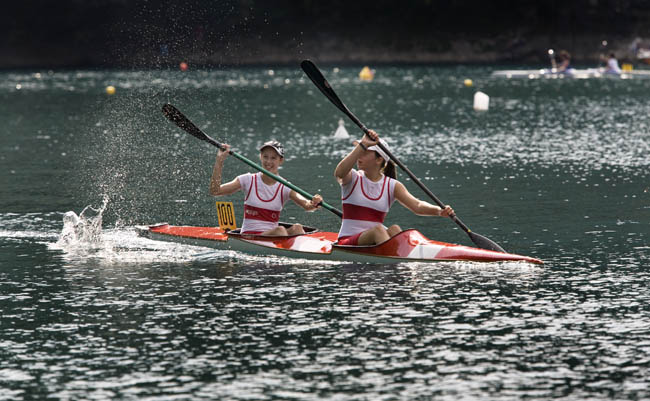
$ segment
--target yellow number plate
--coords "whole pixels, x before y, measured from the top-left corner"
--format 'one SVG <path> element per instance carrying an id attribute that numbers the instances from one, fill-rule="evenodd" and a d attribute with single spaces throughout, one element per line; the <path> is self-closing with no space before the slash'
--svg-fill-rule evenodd
<path id="1" fill-rule="evenodd" d="M 216 202 L 216 206 L 218 214 L 218 219 L 219 227 L 224 230 L 233 230 L 237 228 L 236 223 L 234 209 L 232 202 Z"/>

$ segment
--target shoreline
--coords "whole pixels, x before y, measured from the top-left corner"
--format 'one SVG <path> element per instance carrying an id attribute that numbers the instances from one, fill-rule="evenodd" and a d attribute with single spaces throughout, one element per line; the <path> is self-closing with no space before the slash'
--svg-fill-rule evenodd
<path id="1" fill-rule="evenodd" d="M 490 64 L 536 66 L 549 66 L 548 48 L 568 50 L 572 55 L 572 63 L 580 65 L 597 65 L 603 56 L 614 52 L 621 63 L 632 63 L 635 67 L 645 65 L 639 60 L 634 58 L 630 45 L 636 38 L 626 37 L 611 39 L 606 47 L 601 45 L 601 35 L 574 36 L 570 43 L 559 42 L 545 34 L 524 40 L 507 43 L 501 38 L 486 39 L 482 38 L 465 38 L 444 42 L 429 42 L 425 36 L 405 41 L 396 40 L 392 45 L 373 44 L 364 46 L 348 41 L 329 38 L 323 42 L 314 38 L 306 39 L 299 44 L 276 41 L 264 41 L 240 38 L 235 49 L 217 47 L 212 44 L 198 44 L 192 48 L 176 48 L 163 51 L 153 46 L 125 45 L 121 47 L 96 47 L 92 49 L 64 44 L 51 45 L 46 49 L 23 47 L 19 52 L 14 49 L 0 49 L 0 70 L 105 68 L 114 69 L 176 68 L 183 61 L 196 68 L 218 68 L 256 66 L 286 66 L 298 64 L 304 59 L 311 59 L 320 64 L 355 65 L 385 65 L 389 64 L 408 65 L 473 65 Z"/>

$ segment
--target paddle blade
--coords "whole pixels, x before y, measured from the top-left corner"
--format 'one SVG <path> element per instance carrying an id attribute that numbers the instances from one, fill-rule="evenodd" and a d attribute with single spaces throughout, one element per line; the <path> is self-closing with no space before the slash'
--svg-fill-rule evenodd
<path id="1" fill-rule="evenodd" d="M 347 107 L 340 99 L 334 91 L 329 83 L 315 64 L 309 60 L 303 60 L 301 63 L 301 67 L 306 74 L 320 91 L 340 110 L 344 113 L 357 125 L 361 128 L 364 133 L 367 132 L 367 128 L 360 121 Z"/>
<path id="2" fill-rule="evenodd" d="M 329 83 L 315 64 L 309 60 L 303 60 L 301 63 L 301 67 L 303 70 L 312 81 L 315 85 L 325 96 L 341 110 L 347 109 L 343 103 L 338 97 L 331 87 Z"/>
<path id="3" fill-rule="evenodd" d="M 503 248 L 491 240 L 479 234 L 475 233 L 469 230 L 467 233 L 472 241 L 478 248 L 495 251 L 500 252 L 507 252 Z"/>
<path id="4" fill-rule="evenodd" d="M 165 104 L 162 109 L 163 114 L 171 121 L 179 127 L 184 130 L 188 133 L 197 138 L 214 144 L 215 141 L 205 134 L 184 115 L 176 108 L 170 104 Z"/>

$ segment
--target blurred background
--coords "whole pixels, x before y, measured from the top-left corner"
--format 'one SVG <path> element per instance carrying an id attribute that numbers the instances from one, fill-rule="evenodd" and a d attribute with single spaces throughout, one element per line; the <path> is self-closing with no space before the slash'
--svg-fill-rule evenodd
<path id="1" fill-rule="evenodd" d="M 406 2 L 387 0 L 326 1 L 304 0 L 195 0 L 185 1 L 163 0 L 29 0 L 5 3 L 0 18 L 0 68 L 39 67 L 85 67 L 152 68 L 178 65 L 182 60 L 194 66 L 252 65 L 259 64 L 292 64 L 308 56 L 322 62 L 353 63 L 489 63 L 548 64 L 548 48 L 569 50 L 577 64 L 598 62 L 602 54 L 614 52 L 622 63 L 650 59 L 650 0 L 607 0 L 543 1 L 413 0 Z"/>

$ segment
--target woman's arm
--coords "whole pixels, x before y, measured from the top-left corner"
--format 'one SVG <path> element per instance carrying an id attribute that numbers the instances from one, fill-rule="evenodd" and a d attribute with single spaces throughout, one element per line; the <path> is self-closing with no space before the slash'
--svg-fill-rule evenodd
<path id="1" fill-rule="evenodd" d="M 316 210 L 322 202 L 322 197 L 318 194 L 314 195 L 313 200 L 308 200 L 292 189 L 290 193 L 290 198 L 299 206 L 305 210 L 310 212 Z"/>
<path id="2" fill-rule="evenodd" d="M 217 196 L 229 195 L 241 189 L 241 185 L 238 179 L 236 178 L 230 182 L 222 185 L 221 182 L 222 178 L 221 178 L 224 162 L 229 153 L 230 148 L 228 144 L 224 144 L 224 149 L 219 149 L 213 170 L 209 190 L 210 195 Z"/>
<path id="3" fill-rule="evenodd" d="M 222 196 L 231 194 L 236 192 L 241 189 L 241 185 L 238 178 L 234 178 L 231 182 L 213 187 L 212 182 L 210 188 L 210 195 L 215 196 Z"/>
<path id="4" fill-rule="evenodd" d="M 368 147 L 376 144 L 379 138 L 375 131 L 370 130 L 368 135 L 364 135 L 357 145 L 336 167 L 334 175 L 341 184 L 345 185 L 352 179 L 351 170 L 359 158 Z"/>
<path id="5" fill-rule="evenodd" d="M 334 174 L 340 184 L 344 185 L 348 183 L 352 178 L 351 174 L 351 170 L 356 162 L 363 152 L 363 148 L 358 144 L 354 149 L 339 162 L 335 170 Z"/>
<path id="6" fill-rule="evenodd" d="M 413 196 L 405 187 L 402 183 L 396 181 L 394 194 L 396 200 L 405 207 L 417 215 L 428 216 L 436 216 L 449 217 L 453 215 L 454 213 L 453 209 L 448 205 L 443 209 L 439 207 L 418 199 Z"/>

